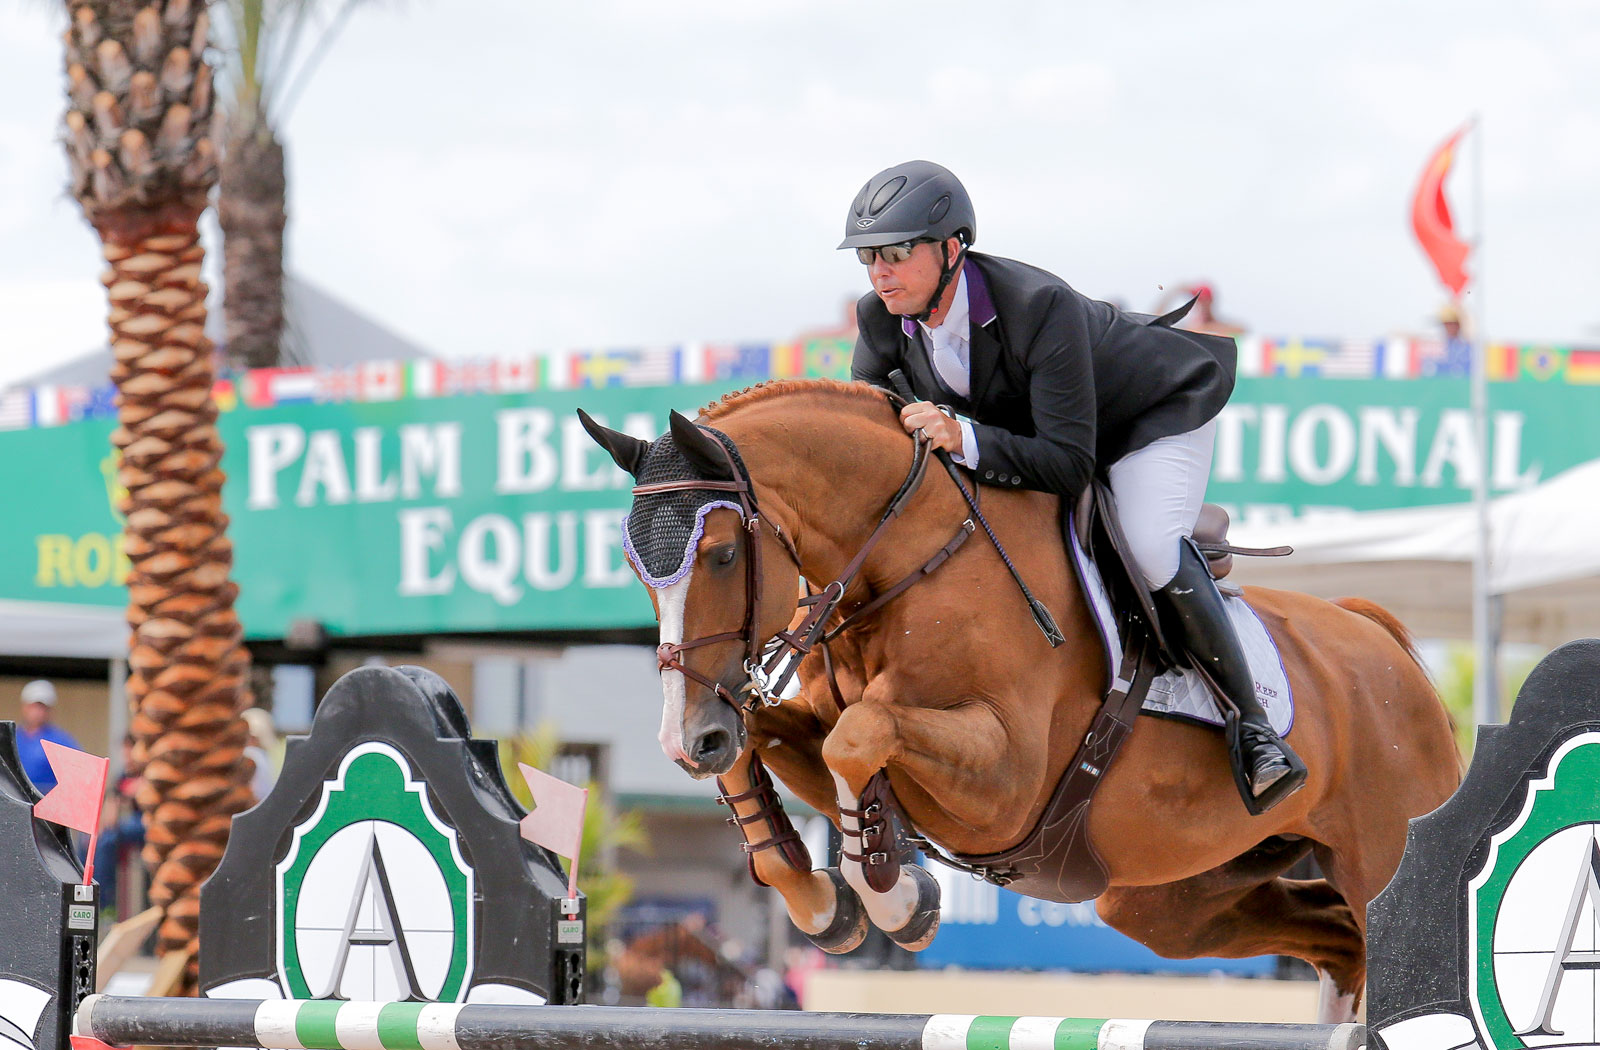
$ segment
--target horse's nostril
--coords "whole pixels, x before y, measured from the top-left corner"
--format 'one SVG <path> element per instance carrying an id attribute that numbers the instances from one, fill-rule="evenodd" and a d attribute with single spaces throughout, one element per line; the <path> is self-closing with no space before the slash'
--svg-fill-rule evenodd
<path id="1" fill-rule="evenodd" d="M 729 734 L 725 730 L 717 729 L 707 733 L 698 741 L 693 757 L 697 763 L 705 763 L 721 754 L 730 742 Z"/>

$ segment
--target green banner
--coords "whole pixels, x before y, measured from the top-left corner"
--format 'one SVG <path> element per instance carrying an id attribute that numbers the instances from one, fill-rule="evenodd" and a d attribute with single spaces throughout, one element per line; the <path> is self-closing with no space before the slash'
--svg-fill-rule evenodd
<path id="1" fill-rule="evenodd" d="M 652 624 L 651 604 L 625 563 L 619 540 L 629 481 L 584 434 L 573 412 L 580 405 L 613 427 L 651 438 L 665 429 L 668 409 L 691 411 L 730 389 L 725 385 L 591 389 L 382 402 L 311 403 L 229 411 L 220 417 L 242 619 L 251 638 L 280 637 L 293 619 L 318 619 L 335 635 L 624 628 Z M 1219 426 L 1210 497 L 1245 519 L 1467 501 L 1477 472 L 1465 380 L 1336 380 L 1268 377 L 1242 380 Z M 15 496 L 0 526 L 0 598 L 119 605 L 127 598 L 108 421 L 0 433 L 0 456 L 9 466 Z M 1592 457 L 1600 446 L 1600 388 L 1526 383 L 1493 387 L 1488 471 L 1493 492 L 1525 487 Z"/>

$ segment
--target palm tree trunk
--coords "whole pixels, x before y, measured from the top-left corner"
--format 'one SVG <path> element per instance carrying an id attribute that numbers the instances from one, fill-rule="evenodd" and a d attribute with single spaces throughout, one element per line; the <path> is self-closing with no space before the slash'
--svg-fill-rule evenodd
<path id="1" fill-rule="evenodd" d="M 229 579 L 233 553 L 221 496 L 224 478 L 213 388 L 213 346 L 204 334 L 206 285 L 199 279 L 204 252 L 197 233 L 198 211 L 170 209 L 161 223 L 119 228 L 99 223 L 110 271 L 102 279 L 108 288 L 120 425 L 111 440 L 122 451 L 119 480 L 128 492 L 122 503 L 130 562 L 128 621 L 132 630 L 127 691 L 133 707 L 134 761 L 144 767 L 139 800 L 146 813 L 145 861 L 152 868 L 151 900 L 167 911 L 158 937 L 160 954 L 197 947 L 199 887 L 221 859 L 233 814 L 250 806 L 249 761 L 242 755 L 248 731 L 239 714 L 245 705 L 249 658 L 233 606 L 239 588 Z M 198 965 L 191 954 L 190 991 Z"/>
<path id="2" fill-rule="evenodd" d="M 219 218 L 224 236 L 224 298 L 226 351 L 230 365 L 236 368 L 274 367 L 279 364 L 284 333 L 283 258 L 286 217 L 285 151 L 259 108 L 244 104 L 228 119 L 220 171 Z"/>

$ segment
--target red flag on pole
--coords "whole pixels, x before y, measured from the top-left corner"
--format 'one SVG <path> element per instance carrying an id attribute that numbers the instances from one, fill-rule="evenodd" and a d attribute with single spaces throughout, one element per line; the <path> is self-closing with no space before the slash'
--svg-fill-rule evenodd
<path id="1" fill-rule="evenodd" d="M 1469 125 L 1459 129 L 1435 152 L 1426 165 L 1416 190 L 1412 206 L 1412 226 L 1418 241 L 1437 271 L 1442 282 L 1455 296 L 1459 296 L 1469 280 L 1464 265 L 1471 248 L 1456 235 L 1448 202 L 1444 193 L 1444 182 L 1452 167 L 1458 142 L 1469 129 Z"/>
<path id="2" fill-rule="evenodd" d="M 47 761 L 57 778 L 57 783 L 34 807 L 35 816 L 90 834 L 90 839 L 84 875 L 84 885 L 92 883 L 94 856 L 100 815 L 110 760 L 47 740 L 41 742 Z"/>
<path id="3" fill-rule="evenodd" d="M 576 898 L 576 882 L 588 791 L 574 786 L 528 765 L 519 762 L 519 767 L 534 797 L 535 808 L 520 821 L 521 836 L 570 860 L 568 898 Z"/>

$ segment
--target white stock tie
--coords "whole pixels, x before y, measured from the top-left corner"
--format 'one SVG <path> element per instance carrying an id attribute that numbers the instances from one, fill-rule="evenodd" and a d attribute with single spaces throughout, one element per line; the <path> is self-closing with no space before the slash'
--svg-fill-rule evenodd
<path id="1" fill-rule="evenodd" d="M 932 348 L 930 360 L 940 377 L 950 389 L 964 399 L 970 394 L 970 377 L 969 366 L 961 353 L 963 342 L 954 330 L 954 326 L 949 323 L 927 330 Z"/>

